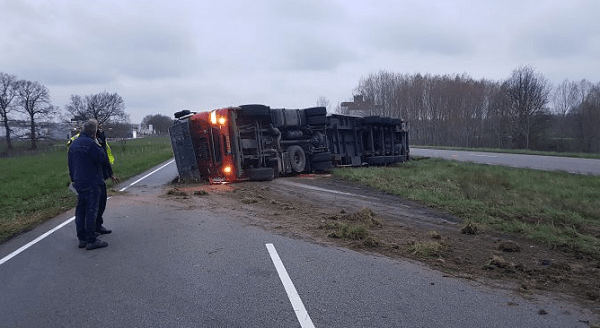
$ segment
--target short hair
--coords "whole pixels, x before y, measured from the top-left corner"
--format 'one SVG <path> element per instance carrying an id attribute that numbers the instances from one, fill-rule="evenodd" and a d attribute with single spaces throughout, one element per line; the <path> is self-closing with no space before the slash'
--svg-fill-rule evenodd
<path id="1" fill-rule="evenodd" d="M 94 137 L 96 134 L 98 126 L 98 121 L 94 119 L 90 119 L 83 124 L 82 128 L 82 132 L 92 137 Z"/>

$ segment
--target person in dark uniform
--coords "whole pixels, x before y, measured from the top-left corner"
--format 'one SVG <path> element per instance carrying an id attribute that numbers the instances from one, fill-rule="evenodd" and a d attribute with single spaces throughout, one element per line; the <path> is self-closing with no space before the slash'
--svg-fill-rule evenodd
<path id="1" fill-rule="evenodd" d="M 95 119 L 91 119 L 84 123 L 80 135 L 71 144 L 68 151 L 68 163 L 70 179 L 78 195 L 75 221 L 76 225 L 77 237 L 79 241 L 79 247 L 91 250 L 108 246 L 108 243 L 104 242 L 97 238 L 96 229 L 96 218 L 98 213 L 101 191 L 104 184 L 102 167 L 108 162 L 108 158 L 105 152 L 95 138 L 97 133 L 98 123 Z"/>

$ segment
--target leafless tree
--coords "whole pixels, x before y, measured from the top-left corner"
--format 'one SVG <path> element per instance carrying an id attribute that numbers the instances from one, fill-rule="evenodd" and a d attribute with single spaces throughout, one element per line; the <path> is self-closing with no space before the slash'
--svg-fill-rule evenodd
<path id="1" fill-rule="evenodd" d="M 587 151 L 583 144 L 594 144 L 594 134 L 582 127 L 584 116 L 590 122 L 594 122 L 594 99 L 591 95 L 594 85 L 586 80 L 575 83 L 566 81 L 554 90 L 545 78 L 530 67 L 525 66 L 515 69 L 509 78 L 503 81 L 475 80 L 465 74 L 460 75 L 400 74 L 382 71 L 361 78 L 353 92 L 355 100 L 340 108 L 352 109 L 351 115 L 378 115 L 399 117 L 410 123 L 411 139 L 414 144 L 477 147 L 522 148 L 556 150 L 566 150 L 574 148 L 573 140 L 579 140 L 580 149 Z M 554 111 L 547 107 L 551 99 Z M 559 126 L 566 131 L 558 133 Z"/>
<path id="2" fill-rule="evenodd" d="M 546 79 L 529 66 L 523 66 L 514 70 L 511 77 L 502 84 L 502 92 L 508 103 L 509 117 L 511 120 L 512 136 L 518 148 L 522 148 L 529 149 L 532 136 L 537 132 L 536 128 L 540 115 L 545 113 L 545 107 L 549 100 L 550 87 Z"/>
<path id="3" fill-rule="evenodd" d="M 23 112 L 29 117 L 30 129 L 31 149 L 36 149 L 36 117 L 42 116 L 42 117 L 51 115 L 57 113 L 57 108 L 51 105 L 49 92 L 47 88 L 37 82 L 22 80 L 16 81 L 16 94 L 17 110 Z"/>
<path id="4" fill-rule="evenodd" d="M 330 103 L 328 99 L 324 96 L 322 95 L 318 97 L 316 102 L 316 106 L 321 107 L 326 107 L 328 110 L 329 112 Z"/>
<path id="5" fill-rule="evenodd" d="M 575 136 L 580 145 L 580 149 L 586 152 L 595 152 L 600 151 L 600 129 L 598 128 L 600 125 L 600 82 L 597 86 L 592 87 L 583 103 L 579 107 L 574 109 L 573 113 L 575 125 Z"/>
<path id="6" fill-rule="evenodd" d="M 579 104 L 581 103 L 580 98 L 579 86 L 575 81 L 564 80 L 555 88 L 552 96 L 553 108 L 553 112 L 561 116 L 562 117 L 566 117 L 570 110 L 571 110 Z"/>
<path id="7" fill-rule="evenodd" d="M 7 144 L 7 149 L 12 149 L 11 136 L 11 130 L 9 126 L 9 113 L 13 107 L 13 101 L 16 96 L 15 84 L 17 80 L 15 76 L 4 73 L 0 73 L 0 117 L 6 132 L 5 137 Z"/>
<path id="8" fill-rule="evenodd" d="M 387 71 L 381 71 L 376 74 L 371 74 L 365 78 L 361 78 L 358 85 L 353 92 L 356 94 L 362 95 L 365 103 L 372 104 L 369 108 L 362 110 L 362 116 L 379 115 L 384 116 L 399 117 L 400 113 L 395 105 L 394 100 L 398 98 L 396 94 L 399 89 L 397 88 L 398 82 L 398 75 Z"/>
<path id="9" fill-rule="evenodd" d="M 66 105 L 66 109 L 73 117 L 77 117 L 84 120 L 93 118 L 97 120 L 100 124 L 104 124 L 108 122 L 123 122 L 127 121 L 127 115 L 124 109 L 124 102 L 121 96 L 116 93 L 101 92 L 103 93 L 88 95 L 83 98 L 78 95 L 71 95 L 71 102 Z"/>

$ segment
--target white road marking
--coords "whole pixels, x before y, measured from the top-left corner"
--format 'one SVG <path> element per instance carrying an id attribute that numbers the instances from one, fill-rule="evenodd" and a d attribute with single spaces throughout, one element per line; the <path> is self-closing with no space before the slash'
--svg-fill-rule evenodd
<path id="1" fill-rule="evenodd" d="M 360 195 L 332 190 L 303 184 L 299 183 L 289 182 L 291 181 L 289 181 L 282 182 L 286 184 L 304 188 L 313 190 L 318 191 L 326 192 L 343 195 L 371 199 L 377 199 L 374 197 Z"/>
<path id="2" fill-rule="evenodd" d="M 33 245 L 45 238 L 54 232 L 58 230 L 75 219 L 75 217 L 72 217 L 69 219 L 52 229 L 23 246 L 16 250 L 0 260 L 0 265 L 1 265 L 12 258 Z"/>
<path id="3" fill-rule="evenodd" d="M 158 171 L 162 169 L 170 164 L 174 162 L 174 159 L 153 171 L 144 176 L 130 184 L 130 185 L 123 188 L 118 191 L 123 191 L 129 187 L 130 187 L 136 184 L 142 180 L 153 174 Z"/>
<path id="4" fill-rule="evenodd" d="M 490 155 L 474 154 L 469 154 L 472 156 L 479 157 L 483 157 L 496 158 L 499 156 Z"/>
<path id="5" fill-rule="evenodd" d="M 52 229 L 16 250 L 11 253 L 0 260 L 0 265 L 1 265 L 22 252 L 45 238 L 54 232 L 58 230 L 74 220 L 75 216 L 65 221 Z M 159 168 L 153 171 L 118 191 L 123 191 L 129 187 L 130 187 L 154 173 L 165 167 L 173 162 L 175 160 L 171 160 L 171 161 L 167 163 Z M 109 197 L 107 200 L 111 198 Z"/>
<path id="6" fill-rule="evenodd" d="M 266 246 L 283 285 L 293 308 L 297 318 L 302 328 L 313 328 L 315 327 L 306 310 L 296 290 L 273 244 L 268 243 Z"/>

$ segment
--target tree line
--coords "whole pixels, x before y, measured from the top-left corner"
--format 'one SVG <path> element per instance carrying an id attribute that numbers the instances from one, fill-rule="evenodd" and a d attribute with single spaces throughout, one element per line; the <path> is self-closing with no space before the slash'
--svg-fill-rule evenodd
<path id="1" fill-rule="evenodd" d="M 12 149 L 13 130 L 10 124 L 19 121 L 24 115 L 27 120 L 29 127 L 29 132 L 26 137 L 31 141 L 31 149 L 37 149 L 36 143 L 38 139 L 37 130 L 41 121 L 54 119 L 60 112 L 59 107 L 52 105 L 49 90 L 39 83 L 25 80 L 19 80 L 16 76 L 0 72 L 0 119 L 5 132 L 5 139 L 8 149 Z M 121 96 L 116 93 L 101 92 L 101 93 L 83 96 L 71 95 L 70 102 L 66 106 L 67 118 L 62 119 L 64 123 L 74 120 L 81 122 L 94 117 L 105 129 L 112 129 L 114 134 L 118 134 L 130 129 L 128 116 L 125 112 L 124 102 Z"/>
<path id="2" fill-rule="evenodd" d="M 585 80 L 576 82 L 565 80 L 554 88 L 544 76 L 528 65 L 514 69 L 509 77 L 502 81 L 476 80 L 465 74 L 461 75 L 400 74 L 382 71 L 361 78 L 353 93 L 363 98 L 363 106 L 352 108 L 340 106 L 338 110 L 343 113 L 358 115 L 377 115 L 401 118 L 409 123 L 411 144 L 444 146 L 505 148 L 577 152 L 600 152 L 600 83 L 594 84 Z"/>

